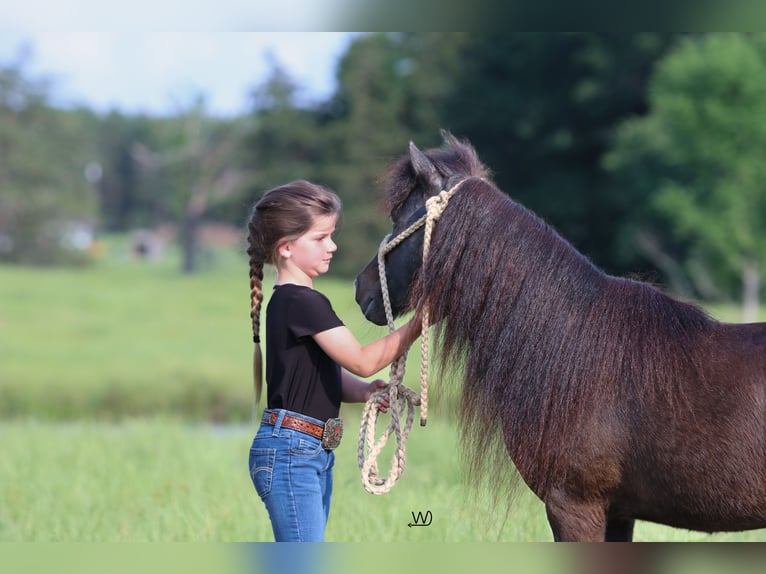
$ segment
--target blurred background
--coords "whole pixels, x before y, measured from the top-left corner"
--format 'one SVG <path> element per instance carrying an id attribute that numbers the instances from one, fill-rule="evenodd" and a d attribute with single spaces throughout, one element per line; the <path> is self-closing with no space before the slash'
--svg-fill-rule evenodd
<path id="1" fill-rule="evenodd" d="M 379 206 L 378 177 L 393 159 L 405 153 L 410 139 L 422 149 L 441 145 L 440 128 L 472 142 L 500 188 L 547 221 L 608 274 L 636 276 L 682 298 L 698 301 L 720 319 L 757 321 L 766 256 L 766 33 L 497 33 L 419 32 L 63 33 L 5 33 L 0 40 L 0 422 L 4 453 L 0 459 L 0 541 L 265 540 L 271 534 L 244 468 L 251 421 L 249 294 L 244 229 L 251 207 L 266 189 L 302 177 L 334 188 L 345 204 L 333 268 L 319 288 L 327 291 L 340 316 L 363 340 L 384 334 L 364 321 L 353 300 L 352 279 L 373 255 L 390 225 Z M 506 539 L 550 539 L 541 508 L 533 507 L 542 526 L 511 532 Z M 435 534 L 436 541 L 481 539 L 487 532 L 470 530 Z M 365 525 L 331 531 L 336 540 L 365 540 Z M 211 488 L 195 473 L 215 467 L 221 481 Z M 182 496 L 203 501 L 200 508 L 178 504 L 180 467 Z M 102 465 L 124 463 L 126 458 L 135 465 L 114 473 Z M 179 462 L 178 455 L 188 444 L 204 445 Z M 240 520 L 241 508 L 250 508 L 258 524 Z M 422 503 L 407 501 L 403 521 Z M 455 440 L 448 421 L 439 440 Z M 228 507 L 218 498 L 221 491 L 233 491 Z M 68 471 L 52 483 L 50 467 Z M 666 530 L 646 534 L 647 539 L 666 539 Z M 128 445 L 128 458 L 109 452 Z M 46 492 L 56 512 L 39 500 Z M 217 451 L 227 458 L 201 461 Z"/>
<path id="2" fill-rule="evenodd" d="M 441 127 L 471 142 L 492 170 L 497 186 L 547 220 L 599 266 L 614 274 L 638 273 L 683 296 L 710 302 L 738 302 L 749 321 L 756 313 L 763 265 L 766 169 L 760 159 L 766 136 L 766 37 L 760 34 L 308 33 L 175 34 L 41 33 L 4 35 L 0 50 L 0 262 L 11 264 L 57 266 L 94 264 L 100 257 L 109 257 L 107 237 L 123 233 L 135 255 L 158 259 L 173 244 L 180 249 L 179 273 L 204 273 L 210 245 L 236 242 L 251 206 L 264 190 L 295 178 L 312 179 L 334 188 L 344 200 L 343 233 L 334 273 L 352 277 L 374 252 L 388 224 L 377 206 L 376 176 L 413 141 L 422 149 L 440 144 Z"/>

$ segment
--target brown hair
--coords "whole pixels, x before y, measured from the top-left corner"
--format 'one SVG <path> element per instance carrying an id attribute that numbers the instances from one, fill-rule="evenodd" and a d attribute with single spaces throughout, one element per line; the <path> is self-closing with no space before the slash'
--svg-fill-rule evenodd
<path id="1" fill-rule="evenodd" d="M 263 298 L 262 282 L 263 278 L 263 267 L 265 263 L 276 265 L 278 258 L 278 245 L 284 239 L 295 239 L 309 230 L 317 217 L 328 215 L 339 215 L 341 208 L 341 201 L 335 193 L 319 185 L 303 180 L 299 180 L 268 190 L 255 205 L 248 222 L 248 244 L 251 308 L 253 340 L 255 344 L 253 366 L 255 399 L 254 406 L 256 416 L 262 388 L 262 357 L 260 345 L 260 314 Z"/>

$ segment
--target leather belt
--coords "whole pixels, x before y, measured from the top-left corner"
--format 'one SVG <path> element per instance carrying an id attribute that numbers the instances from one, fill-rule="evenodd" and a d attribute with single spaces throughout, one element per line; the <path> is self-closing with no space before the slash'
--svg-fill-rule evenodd
<path id="1" fill-rule="evenodd" d="M 324 426 L 319 424 L 313 423 L 300 418 L 285 414 L 282 420 L 282 427 L 291 429 L 303 432 L 318 439 L 323 439 L 324 433 Z M 279 416 L 279 412 L 273 411 L 265 411 L 261 422 L 271 425 L 276 425 Z"/>

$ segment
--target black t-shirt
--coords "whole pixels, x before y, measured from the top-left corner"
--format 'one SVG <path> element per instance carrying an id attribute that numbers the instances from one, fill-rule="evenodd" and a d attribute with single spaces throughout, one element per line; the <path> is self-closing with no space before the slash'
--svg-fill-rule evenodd
<path id="1" fill-rule="evenodd" d="M 332 308 L 329 300 L 322 294 L 308 287 L 290 284 L 276 286 L 267 307 L 266 316 L 266 361 L 267 407 L 287 409 L 322 420 L 338 417 L 341 401 L 341 368 L 315 342 L 312 335 L 343 325 Z"/>

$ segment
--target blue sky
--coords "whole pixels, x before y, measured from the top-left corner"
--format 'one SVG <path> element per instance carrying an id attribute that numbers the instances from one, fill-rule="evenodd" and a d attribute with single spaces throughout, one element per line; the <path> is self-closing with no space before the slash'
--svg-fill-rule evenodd
<path id="1" fill-rule="evenodd" d="M 47 77 L 53 81 L 52 94 L 56 103 L 65 105 L 80 102 L 102 111 L 116 107 L 125 112 L 171 113 L 191 102 L 197 93 L 205 94 L 208 111 L 222 115 L 233 115 L 246 109 L 249 90 L 264 81 L 270 68 L 269 59 L 273 58 L 286 69 L 303 90 L 302 96 L 310 101 L 325 97 L 333 91 L 336 65 L 352 38 L 349 32 L 239 32 L 192 30 L 173 32 L 145 30 L 131 31 L 111 30 L 95 32 L 79 32 L 63 31 L 68 20 L 58 20 L 60 29 L 43 29 L 31 25 L 27 28 L 24 19 L 25 10 L 14 8 L 15 26 L 0 22 L 0 65 L 16 61 L 22 46 L 27 46 L 30 53 L 26 70 L 35 77 Z M 165 10 L 177 0 L 154 0 Z M 46 14 L 56 22 L 56 8 Z M 197 18 L 204 18 L 207 11 L 195 12 Z M 81 0 L 86 5 L 95 0 Z M 148 0 L 134 0 L 140 5 Z M 32 4 L 40 0 L 27 0 Z"/>

